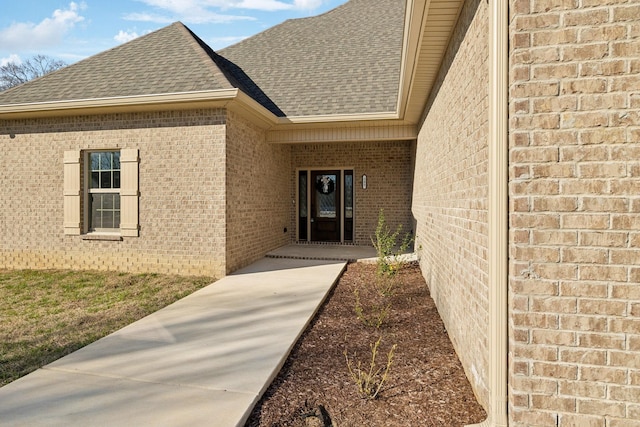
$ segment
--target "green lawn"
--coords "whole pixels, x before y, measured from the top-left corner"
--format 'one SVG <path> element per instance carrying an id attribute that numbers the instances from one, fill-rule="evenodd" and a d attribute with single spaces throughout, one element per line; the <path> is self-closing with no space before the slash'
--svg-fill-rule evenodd
<path id="1" fill-rule="evenodd" d="M 171 303 L 214 281 L 211 277 L 187 277 L 152 274 L 130 274 L 109 272 L 79 271 L 0 271 L 0 387 L 43 366 Z"/>

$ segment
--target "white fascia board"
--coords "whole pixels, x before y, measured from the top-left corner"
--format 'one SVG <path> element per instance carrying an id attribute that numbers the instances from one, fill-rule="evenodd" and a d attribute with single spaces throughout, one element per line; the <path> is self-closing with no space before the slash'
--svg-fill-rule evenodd
<path id="1" fill-rule="evenodd" d="M 4 115 L 16 115 L 14 114 L 27 115 L 30 113 L 42 113 L 61 112 L 66 110 L 93 109 L 100 109 L 107 108 L 162 105 L 184 103 L 194 103 L 218 101 L 229 101 L 235 98 L 239 92 L 238 89 L 226 89 L 224 90 L 218 90 L 176 93 L 165 94 L 102 98 L 96 98 L 76 100 L 43 102 L 0 105 L 0 119 Z"/>
<path id="2" fill-rule="evenodd" d="M 382 112 L 378 113 L 346 114 L 326 115 L 304 116 L 280 117 L 277 119 L 279 125 L 298 124 L 319 124 L 326 123 L 349 122 L 375 121 L 384 120 L 398 120 L 400 116 L 395 112 Z"/>
<path id="3" fill-rule="evenodd" d="M 431 0 L 407 0 L 406 4 L 405 23 L 402 52 L 401 66 L 398 93 L 399 94 L 396 108 L 399 115 L 404 117 L 413 80 L 417 63 L 417 52 L 419 51 L 429 6 Z"/>

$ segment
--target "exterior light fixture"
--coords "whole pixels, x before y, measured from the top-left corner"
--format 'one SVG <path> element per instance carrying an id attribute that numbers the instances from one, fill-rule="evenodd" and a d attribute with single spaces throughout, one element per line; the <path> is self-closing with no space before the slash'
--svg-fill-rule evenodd
<path id="1" fill-rule="evenodd" d="M 362 188 L 365 189 L 367 188 L 367 178 L 366 174 L 363 174 L 362 177 Z"/>

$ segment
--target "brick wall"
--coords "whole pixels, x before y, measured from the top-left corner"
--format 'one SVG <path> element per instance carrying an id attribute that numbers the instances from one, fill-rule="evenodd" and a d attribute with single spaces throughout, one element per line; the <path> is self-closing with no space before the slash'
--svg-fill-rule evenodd
<path id="1" fill-rule="evenodd" d="M 291 184 L 289 177 L 291 158 L 291 148 L 287 145 L 267 144 L 265 140 L 265 132 L 233 112 L 229 112 L 227 127 L 226 180 L 227 184 L 227 225 L 226 234 L 227 272 L 231 272 L 252 262 L 261 257 L 268 251 L 289 243 L 292 227 L 290 222 Z"/>
<path id="2" fill-rule="evenodd" d="M 354 168 L 354 210 L 355 224 L 354 243 L 360 245 L 371 245 L 371 236 L 375 235 L 379 210 L 384 209 L 386 221 L 394 231 L 398 224 L 402 224 L 404 232 L 413 231 L 413 222 L 410 210 L 412 185 L 412 158 L 413 148 L 410 142 L 397 141 L 390 142 L 339 143 L 321 144 L 300 144 L 292 146 L 292 159 L 290 177 L 292 187 L 291 200 L 296 200 L 297 169 L 311 169 Z M 292 227 L 293 232 L 291 237 L 294 241 L 298 235 L 295 230 L 296 218 L 296 206 L 289 202 Z M 367 189 L 362 189 L 362 174 L 367 175 Z"/>
<path id="3" fill-rule="evenodd" d="M 413 211 L 417 224 L 416 246 L 424 276 L 456 350 L 479 401 L 486 407 L 488 400 L 488 279 L 487 250 L 488 240 L 487 195 L 488 69 L 488 18 L 486 1 L 466 1 L 443 63 L 440 75 L 431 96 L 417 142 L 415 178 L 413 196 Z"/>
<path id="4" fill-rule="evenodd" d="M 69 268 L 208 275 L 219 275 L 225 272 L 224 246 L 225 242 L 224 217 L 225 213 L 224 170 L 225 114 L 224 110 L 198 110 L 194 111 L 107 115 L 8 121 L 0 123 L 1 184 L 0 189 L 2 228 L 0 239 L 0 268 Z M 120 148 L 139 148 L 139 213 L 140 237 L 126 237 L 121 241 L 91 241 L 63 234 L 63 154 L 65 150 L 115 149 Z"/>
<path id="5" fill-rule="evenodd" d="M 8 146 L 12 145 L 15 137 L 14 135 L 7 135 L 10 131 L 3 126 L 1 121 L 0 124 L 0 154 L 0 181 L 0 268 L 6 268 L 6 245 L 8 233 L 7 224 L 9 209 L 4 208 L 8 201 L 9 169 L 9 164 L 8 162 L 9 156 L 4 154 L 9 152 Z"/>
<path id="6" fill-rule="evenodd" d="M 513 425 L 586 426 L 640 426 L 640 10 L 640 2 L 623 0 L 593 1 L 511 0 L 510 37 L 510 266 L 510 417 Z"/>

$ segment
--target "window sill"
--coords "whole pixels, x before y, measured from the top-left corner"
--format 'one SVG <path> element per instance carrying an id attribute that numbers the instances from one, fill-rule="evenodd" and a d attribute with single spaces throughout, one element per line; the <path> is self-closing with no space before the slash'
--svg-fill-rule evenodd
<path id="1" fill-rule="evenodd" d="M 121 234 L 109 233 L 90 233 L 88 234 L 81 235 L 82 240 L 103 241 L 123 241 Z"/>

